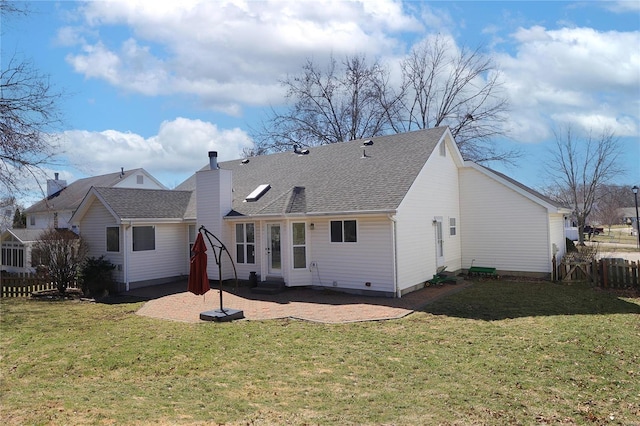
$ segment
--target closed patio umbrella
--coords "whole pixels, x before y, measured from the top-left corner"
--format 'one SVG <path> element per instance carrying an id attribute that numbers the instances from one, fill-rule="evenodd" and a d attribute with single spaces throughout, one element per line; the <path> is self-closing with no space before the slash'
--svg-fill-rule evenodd
<path id="1" fill-rule="evenodd" d="M 193 249 L 193 254 L 190 261 L 190 273 L 188 283 L 188 291 L 198 295 L 204 295 L 210 288 L 207 272 L 207 255 L 206 253 L 207 249 L 202 234 L 198 233 Z"/>

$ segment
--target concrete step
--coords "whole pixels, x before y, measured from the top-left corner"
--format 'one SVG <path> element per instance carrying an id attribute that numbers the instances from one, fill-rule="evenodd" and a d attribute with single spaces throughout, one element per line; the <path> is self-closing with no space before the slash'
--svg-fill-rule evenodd
<path id="1" fill-rule="evenodd" d="M 284 280 L 278 279 L 270 279 L 258 282 L 256 287 L 251 288 L 251 293 L 262 294 L 276 294 L 281 292 L 285 290 L 286 286 Z"/>

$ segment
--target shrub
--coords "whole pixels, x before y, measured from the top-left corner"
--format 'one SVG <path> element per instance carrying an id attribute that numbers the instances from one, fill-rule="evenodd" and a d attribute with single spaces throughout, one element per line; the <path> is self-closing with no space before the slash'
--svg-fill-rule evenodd
<path id="1" fill-rule="evenodd" d="M 98 258 L 92 257 L 86 259 L 81 271 L 82 279 L 82 289 L 84 294 L 88 296 L 98 297 L 109 293 L 114 287 L 114 281 L 112 275 L 112 271 L 116 268 L 113 264 L 102 256 Z"/>

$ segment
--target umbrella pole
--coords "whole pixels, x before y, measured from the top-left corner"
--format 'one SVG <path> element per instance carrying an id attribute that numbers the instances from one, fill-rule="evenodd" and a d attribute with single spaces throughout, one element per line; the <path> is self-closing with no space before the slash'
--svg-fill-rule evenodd
<path id="1" fill-rule="evenodd" d="M 218 263 L 219 281 L 219 289 L 220 307 L 220 311 L 224 313 L 226 313 L 223 307 L 223 297 L 222 276 L 222 247 L 220 250 L 220 254 Z"/>
<path id="2" fill-rule="evenodd" d="M 215 321 L 231 321 L 231 320 L 244 318 L 243 310 L 233 309 L 230 308 L 225 310 L 223 306 L 223 289 L 222 266 L 222 255 L 223 251 L 226 252 L 232 265 L 237 289 L 237 283 L 238 281 L 236 268 L 231 255 L 222 241 L 202 225 L 199 229 L 206 237 L 213 250 L 216 263 L 218 265 L 219 285 L 220 309 L 216 311 L 210 311 L 200 313 L 200 320 Z M 212 236 L 220 245 L 214 245 L 209 236 Z M 219 250 L 215 251 L 217 247 Z"/>

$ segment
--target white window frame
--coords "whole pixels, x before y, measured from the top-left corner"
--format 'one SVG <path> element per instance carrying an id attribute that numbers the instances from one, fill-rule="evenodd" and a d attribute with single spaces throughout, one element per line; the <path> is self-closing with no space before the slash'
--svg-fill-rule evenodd
<path id="1" fill-rule="evenodd" d="M 331 220 L 329 226 L 330 239 L 330 243 L 335 244 L 356 244 L 358 241 L 358 221 L 354 219 L 348 219 L 344 220 Z M 355 237 L 354 241 L 345 241 L 345 222 L 353 222 L 355 229 Z M 334 241 L 333 236 L 333 222 L 341 222 L 341 236 L 340 234 L 341 240 L 339 241 Z"/>
<path id="2" fill-rule="evenodd" d="M 306 226 L 307 226 L 305 222 L 293 222 L 291 225 L 292 254 L 292 261 L 293 269 L 307 269 L 307 264 L 306 233 Z M 296 266 L 296 249 L 303 249 L 304 261 L 304 265 Z M 302 235 L 303 239 L 302 242 L 296 242 L 295 237 L 295 227 L 297 226 L 301 227 L 303 233 Z"/>
<path id="3" fill-rule="evenodd" d="M 454 217 L 450 217 L 449 220 L 449 235 L 452 236 L 456 236 L 457 234 L 457 229 L 456 218 Z"/>
<path id="4" fill-rule="evenodd" d="M 236 263 L 243 264 L 252 265 L 256 263 L 256 227 L 254 222 L 243 222 L 241 223 L 236 223 L 234 229 L 236 252 L 235 250 Z M 253 228 L 252 241 L 248 241 L 247 227 L 250 225 Z M 242 238 L 241 242 L 238 238 L 239 227 L 241 226 Z M 239 259 L 239 250 L 242 250 L 242 259 Z M 251 263 L 249 261 L 250 253 L 253 258 Z"/>

